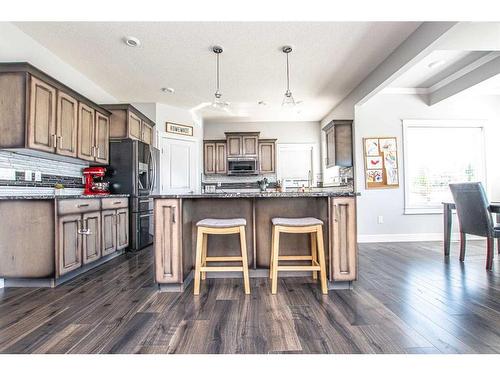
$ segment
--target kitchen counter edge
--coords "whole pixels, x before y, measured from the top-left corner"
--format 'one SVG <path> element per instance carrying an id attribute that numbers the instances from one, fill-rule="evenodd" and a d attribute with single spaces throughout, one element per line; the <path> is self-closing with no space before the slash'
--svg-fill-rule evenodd
<path id="1" fill-rule="evenodd" d="M 54 200 L 75 199 L 86 199 L 109 198 L 127 198 L 131 195 L 127 194 L 112 194 L 110 195 L 14 195 L 0 196 L 0 200 Z"/>
<path id="2" fill-rule="evenodd" d="M 256 192 L 240 193 L 216 193 L 194 194 L 170 194 L 152 195 L 149 197 L 156 199 L 209 199 L 214 198 L 218 199 L 229 198 L 305 198 L 312 197 L 310 198 L 319 197 L 351 197 L 360 196 L 360 193 L 356 192 L 351 192 L 334 191 L 330 192 L 282 192 L 260 193 Z"/>

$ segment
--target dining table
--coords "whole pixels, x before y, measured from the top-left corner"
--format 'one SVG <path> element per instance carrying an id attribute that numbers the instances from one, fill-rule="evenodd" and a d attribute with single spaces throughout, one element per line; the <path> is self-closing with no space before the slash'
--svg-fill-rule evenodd
<path id="1" fill-rule="evenodd" d="M 443 210 L 444 240 L 444 256 L 449 256 L 450 252 L 451 235 L 452 221 L 452 214 L 456 207 L 455 203 L 450 201 L 442 202 L 443 206 Z M 489 209 L 491 213 L 496 214 L 496 219 L 497 223 L 500 222 L 500 202 L 490 202 Z"/>

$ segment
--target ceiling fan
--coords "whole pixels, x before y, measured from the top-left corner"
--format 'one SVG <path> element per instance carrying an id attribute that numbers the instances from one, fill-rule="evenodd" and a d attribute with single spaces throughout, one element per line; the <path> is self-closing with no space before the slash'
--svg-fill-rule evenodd
<path id="1" fill-rule="evenodd" d="M 211 49 L 216 55 L 216 90 L 214 94 L 214 100 L 211 102 L 203 102 L 192 108 L 191 111 L 195 112 L 199 111 L 208 110 L 227 113 L 228 114 L 233 115 L 230 109 L 230 103 L 226 101 L 222 100 L 222 94 L 220 90 L 220 70 L 219 59 L 220 55 L 223 51 L 223 48 L 220 46 L 215 46 Z"/>

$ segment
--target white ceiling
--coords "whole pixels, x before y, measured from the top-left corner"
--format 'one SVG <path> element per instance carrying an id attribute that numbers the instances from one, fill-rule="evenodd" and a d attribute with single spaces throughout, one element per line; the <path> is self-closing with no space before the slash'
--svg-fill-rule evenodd
<path id="1" fill-rule="evenodd" d="M 203 102 L 211 101 L 215 90 L 215 57 L 209 48 L 216 43 L 225 48 L 221 58 L 221 89 L 224 100 L 231 102 L 231 108 L 241 121 L 304 120 L 319 121 L 420 25 L 415 22 L 318 22 L 313 23 L 271 22 L 160 22 L 42 22 L 15 23 L 21 29 L 93 80 L 121 102 L 158 102 L 189 109 Z M 285 57 L 279 48 L 288 43 L 295 48 L 290 57 L 291 89 L 296 100 L 301 100 L 300 113 L 282 110 L 281 103 L 285 88 Z M 123 44 L 123 37 L 133 35 L 142 41 L 141 47 L 131 48 Z M 213 113 L 206 111 L 203 116 L 209 118 L 223 117 L 219 112 Z M 175 95 L 161 92 L 161 87 L 174 87 Z M 262 99 L 268 104 L 262 107 L 256 103 Z"/>
<path id="2" fill-rule="evenodd" d="M 436 50 L 423 58 L 390 84 L 389 87 L 400 88 L 423 88 L 428 89 L 442 81 L 448 77 L 490 53 L 490 51 L 468 51 L 446 50 Z M 434 66 L 431 65 L 437 62 L 443 62 Z"/>

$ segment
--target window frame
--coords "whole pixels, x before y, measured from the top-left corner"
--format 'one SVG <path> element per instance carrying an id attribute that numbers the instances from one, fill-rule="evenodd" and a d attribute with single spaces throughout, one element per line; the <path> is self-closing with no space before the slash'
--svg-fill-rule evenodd
<path id="1" fill-rule="evenodd" d="M 481 133 L 480 138 L 482 151 L 481 152 L 481 173 L 485 188 L 488 192 L 487 185 L 486 144 L 485 139 L 485 120 L 445 120 L 441 119 L 437 120 L 423 120 L 408 119 L 402 120 L 403 138 L 403 163 L 404 197 L 404 215 L 427 214 L 442 214 L 443 212 L 441 205 L 434 207 L 416 207 L 409 204 L 409 200 L 408 161 L 408 156 L 407 152 L 408 148 L 408 128 L 473 128 L 480 129 Z"/>

